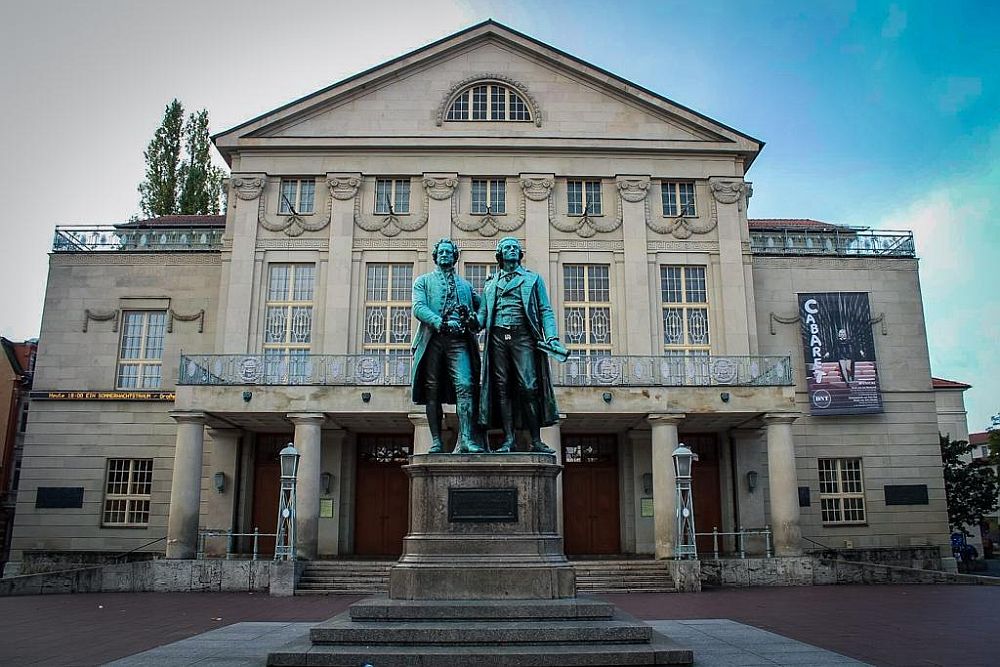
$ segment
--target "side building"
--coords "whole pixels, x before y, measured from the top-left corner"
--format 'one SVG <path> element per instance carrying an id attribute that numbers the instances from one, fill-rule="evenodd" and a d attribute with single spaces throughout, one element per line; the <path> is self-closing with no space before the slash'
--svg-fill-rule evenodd
<path id="1" fill-rule="evenodd" d="M 215 144 L 232 168 L 226 214 L 217 218 L 164 218 L 100 229 L 58 228 L 53 249 L 12 555 L 23 572 L 126 553 L 183 558 L 252 550 L 250 538 L 199 538 L 199 531 L 272 534 L 277 519 L 279 450 L 291 441 L 301 453 L 297 551 L 302 558 L 397 556 L 407 524 L 406 458 L 430 446 L 426 417 L 409 399 L 412 279 L 433 267 L 429 252 L 437 238 L 451 235 L 462 249 L 458 269 L 478 288 L 493 270 L 496 239 L 515 235 L 526 249 L 525 264 L 546 281 L 570 360 L 552 367 L 562 422 L 542 432 L 564 465 L 559 495 L 562 534 L 569 555 L 631 554 L 670 558 L 676 546 L 672 452 L 683 441 L 699 455 L 694 474 L 695 521 L 700 532 L 758 530 L 744 548 L 783 556 L 814 548 L 852 550 L 885 561 L 935 560 L 949 554 L 936 410 L 913 239 L 909 233 L 861 230 L 807 220 L 748 220 L 749 170 L 762 142 L 497 23 L 487 21 L 216 135 Z M 46 503 L 41 487 L 62 489 L 58 507 Z M 738 549 L 732 534 L 719 543 L 723 553 Z M 698 550 L 713 555 L 712 536 L 704 535 Z"/>
<path id="2" fill-rule="evenodd" d="M 2 576 L 9 556 L 12 530 L 23 448 L 23 442 L 28 420 L 29 398 L 37 349 L 37 341 L 14 342 L 0 336 L 2 351 L 0 355 L 0 576 Z"/>

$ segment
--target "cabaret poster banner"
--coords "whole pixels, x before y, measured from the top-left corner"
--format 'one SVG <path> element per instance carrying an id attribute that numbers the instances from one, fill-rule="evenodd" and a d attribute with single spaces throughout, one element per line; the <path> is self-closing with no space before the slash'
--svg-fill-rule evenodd
<path id="1" fill-rule="evenodd" d="M 817 416 L 883 413 L 872 329 L 868 294 L 856 292 L 835 292 L 831 293 L 799 293 L 801 327 L 811 414 Z"/>

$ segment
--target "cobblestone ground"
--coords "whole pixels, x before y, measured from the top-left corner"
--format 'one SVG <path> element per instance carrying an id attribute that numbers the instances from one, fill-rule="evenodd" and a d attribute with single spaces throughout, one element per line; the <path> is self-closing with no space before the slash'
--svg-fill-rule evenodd
<path id="1" fill-rule="evenodd" d="M 729 619 L 877 665 L 1000 665 L 1000 587 L 970 586 L 832 586 L 817 587 L 706 591 L 698 594 L 642 594 L 605 596 L 626 611 L 645 620 Z M 97 665 L 240 622 L 303 622 L 323 620 L 347 608 L 358 596 L 274 598 L 259 594 L 195 593 L 116 593 L 0 598 L 0 616 L 5 624 L 0 646 L 0 665 Z"/>

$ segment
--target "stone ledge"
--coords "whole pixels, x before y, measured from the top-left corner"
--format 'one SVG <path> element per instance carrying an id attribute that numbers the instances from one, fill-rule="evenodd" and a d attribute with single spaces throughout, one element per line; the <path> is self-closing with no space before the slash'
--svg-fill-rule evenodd
<path id="1" fill-rule="evenodd" d="M 524 619 L 610 619 L 614 612 L 614 605 L 592 598 L 582 597 L 552 600 L 443 600 L 439 601 L 417 600 L 391 600 L 385 596 L 375 596 L 352 604 L 348 611 L 353 620 L 412 620 L 416 619 L 437 620 L 504 620 L 513 618 Z"/>

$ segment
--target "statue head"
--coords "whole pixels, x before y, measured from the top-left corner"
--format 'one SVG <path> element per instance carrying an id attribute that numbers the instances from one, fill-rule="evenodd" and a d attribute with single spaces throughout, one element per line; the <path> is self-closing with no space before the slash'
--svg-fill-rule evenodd
<path id="1" fill-rule="evenodd" d="M 457 262 L 460 253 L 459 249 L 453 240 L 447 237 L 438 240 L 433 247 L 432 252 L 432 257 L 436 265 L 450 267 L 454 266 Z"/>
<path id="2" fill-rule="evenodd" d="M 505 261 L 515 261 L 520 262 L 524 255 L 524 251 L 517 239 L 513 237 L 506 237 L 497 242 L 495 258 L 499 264 Z"/>
<path id="3" fill-rule="evenodd" d="M 838 331 L 838 339 L 841 341 L 846 341 L 848 338 L 848 334 L 846 330 L 847 329 L 841 328 Z"/>

